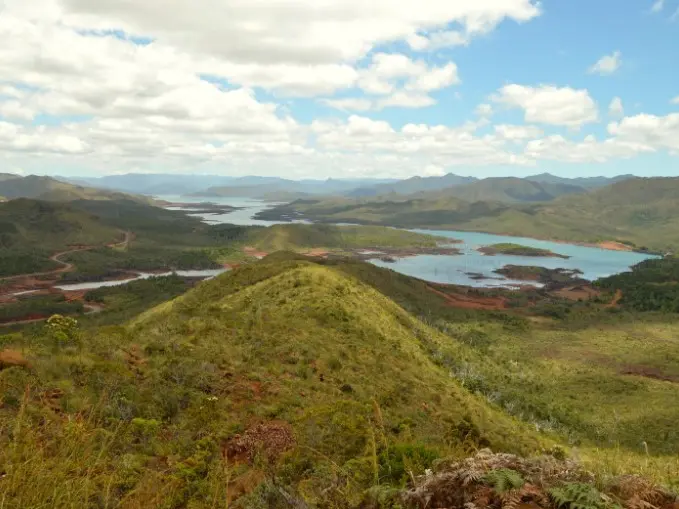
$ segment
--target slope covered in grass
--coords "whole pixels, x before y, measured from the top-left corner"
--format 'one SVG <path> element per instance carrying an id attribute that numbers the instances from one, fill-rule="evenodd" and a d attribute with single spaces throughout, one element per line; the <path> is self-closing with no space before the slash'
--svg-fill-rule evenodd
<path id="1" fill-rule="evenodd" d="M 88 506 L 94 501 L 104 507 L 226 507 L 226 499 L 239 499 L 235 507 L 288 507 L 274 502 L 286 496 L 319 507 L 333 499 L 336 507 L 349 507 L 360 502 L 366 489 L 377 483 L 400 485 L 429 466 L 433 459 L 484 446 L 530 454 L 549 441 L 469 392 L 453 378 L 437 353 L 450 339 L 420 322 L 378 291 L 333 268 L 294 260 L 253 264 L 203 284 L 183 296 L 142 314 L 126 328 L 113 327 L 79 331 L 65 325 L 26 337 L 14 335 L 0 339 L 0 349 L 11 348 L 31 363 L 30 371 L 21 365 L 0 368 L 0 461 L 4 473 L 0 483 L 6 507 L 59 507 Z"/>
<path id="2" fill-rule="evenodd" d="M 10 199 L 25 198 L 59 202 L 67 202 L 77 200 L 99 200 L 132 199 L 140 202 L 151 203 L 151 199 L 135 195 L 131 195 L 118 192 L 81 186 L 69 183 L 49 177 L 43 176 L 30 175 L 25 177 L 16 176 L 9 178 L 0 179 L 0 196 Z"/>
<path id="3" fill-rule="evenodd" d="M 622 181 L 593 191 L 559 197 L 550 202 L 530 204 L 497 202 L 489 195 L 469 193 L 459 195 L 461 187 L 449 192 L 427 193 L 397 199 L 329 200 L 302 200 L 268 210 L 259 215 L 266 219 L 298 217 L 328 222 L 352 222 L 411 227 L 430 227 L 482 231 L 492 233 L 582 242 L 620 241 L 629 245 L 664 252 L 679 249 L 679 178 L 636 178 Z M 482 185 L 485 180 L 471 185 Z"/>
<path id="4" fill-rule="evenodd" d="M 306 248 L 317 248 L 340 249 L 392 247 L 390 248 L 436 247 L 439 241 L 445 241 L 450 242 L 450 240 L 429 235 L 376 226 L 348 226 L 290 224 L 292 225 L 276 225 L 263 229 L 254 230 L 251 243 L 259 249 L 270 252 L 284 250 L 294 250 Z"/>

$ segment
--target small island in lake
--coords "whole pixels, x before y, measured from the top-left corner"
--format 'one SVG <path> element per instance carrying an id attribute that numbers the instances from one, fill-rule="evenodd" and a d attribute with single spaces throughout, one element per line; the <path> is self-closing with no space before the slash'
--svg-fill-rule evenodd
<path id="1" fill-rule="evenodd" d="M 570 257 L 545 249 L 537 248 L 511 243 L 500 243 L 478 248 L 478 251 L 486 255 L 494 256 L 495 255 L 511 255 L 518 256 L 541 257 L 554 257 L 566 259 Z"/>
<path id="2" fill-rule="evenodd" d="M 505 266 L 494 271 L 494 272 L 512 280 L 529 281 L 535 281 L 552 288 L 560 287 L 564 285 L 579 283 L 585 284 L 589 282 L 579 277 L 584 273 L 577 269 L 566 269 L 562 268 L 552 269 L 536 266 L 505 265 Z"/>

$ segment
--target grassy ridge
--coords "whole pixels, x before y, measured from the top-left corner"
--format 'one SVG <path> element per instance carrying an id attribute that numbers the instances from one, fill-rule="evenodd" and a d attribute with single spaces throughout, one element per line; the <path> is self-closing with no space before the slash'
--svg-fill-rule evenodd
<path id="1" fill-rule="evenodd" d="M 440 241 L 452 242 L 448 239 L 440 238 L 430 235 L 408 232 L 384 227 L 370 226 L 346 226 L 289 224 L 291 225 L 275 225 L 265 229 L 254 230 L 250 240 L 253 245 L 264 251 L 295 250 L 309 248 L 326 248 L 333 249 L 351 248 L 390 247 L 395 248 L 436 247 Z"/>
<path id="2" fill-rule="evenodd" d="M 0 369 L 0 462 L 7 473 L 0 481 L 11 507 L 31 507 L 50 500 L 52 508 L 86 504 L 93 497 L 104 507 L 227 507 L 260 508 L 289 506 L 291 500 L 312 507 L 356 507 L 372 485 L 400 487 L 430 466 L 436 457 L 459 457 L 478 447 L 529 453 L 552 447 L 556 441 L 577 448 L 593 469 L 603 474 L 641 471 L 669 485 L 679 477 L 679 466 L 671 456 L 679 447 L 676 378 L 679 374 L 676 324 L 659 315 L 628 315 L 615 310 L 598 310 L 583 302 L 575 321 L 534 320 L 511 313 L 452 309 L 441 294 L 432 292 L 427 283 L 358 261 L 314 261 L 296 254 L 278 253 L 202 284 L 188 293 L 142 313 L 125 327 L 58 328 L 0 337 L 0 347 L 22 352 L 32 365 L 30 372 L 20 366 Z M 90 297 L 118 308 L 120 319 L 141 308 L 141 301 L 171 297 L 183 291 L 178 280 L 140 282 L 131 293 L 118 288 L 98 291 Z M 103 313 L 90 319 L 107 323 Z"/>
<path id="3" fill-rule="evenodd" d="M 68 327 L 23 339 L 15 336 L 0 339 L 0 345 L 21 349 L 34 367 L 30 373 L 19 367 L 0 370 L 3 404 L 0 410 L 0 460 L 6 472 L 1 481 L 9 507 L 30 507 L 51 500 L 50 507 L 85 505 L 92 495 L 109 507 L 225 507 L 225 499 L 247 492 L 234 507 L 269 507 L 279 488 L 314 505 L 334 499 L 339 508 L 357 504 L 374 482 L 399 485 L 408 479 L 406 468 L 418 475 L 436 457 L 485 446 L 528 453 L 548 442 L 465 389 L 430 354 L 449 339 L 412 317 L 380 293 L 337 270 L 303 261 L 254 264 L 202 285 L 187 294 L 141 315 L 127 328 L 103 328 L 88 332 Z M 269 429 L 280 440 L 258 449 L 234 452 L 238 438 Z M 74 422 L 57 417 L 63 414 L 82 417 Z M 29 478 L 33 489 L 25 489 Z"/>

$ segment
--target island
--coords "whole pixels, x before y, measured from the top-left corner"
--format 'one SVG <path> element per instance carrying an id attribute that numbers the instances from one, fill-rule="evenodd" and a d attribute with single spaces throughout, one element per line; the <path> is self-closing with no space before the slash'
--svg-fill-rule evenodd
<path id="1" fill-rule="evenodd" d="M 553 269 L 537 266 L 505 265 L 505 266 L 494 271 L 494 272 L 503 276 L 508 279 L 524 281 L 535 281 L 547 286 L 580 283 L 589 283 L 579 277 L 584 273 L 577 269 L 569 269 L 559 268 Z"/>
<path id="2" fill-rule="evenodd" d="M 500 255 L 529 256 L 527 257 L 554 257 L 566 259 L 571 257 L 564 255 L 545 249 L 531 247 L 513 243 L 499 243 L 478 248 L 477 251 L 489 256 Z"/>

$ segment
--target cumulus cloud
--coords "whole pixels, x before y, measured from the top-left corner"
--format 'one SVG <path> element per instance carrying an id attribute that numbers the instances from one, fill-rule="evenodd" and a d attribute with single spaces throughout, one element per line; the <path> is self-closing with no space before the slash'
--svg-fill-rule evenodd
<path id="1" fill-rule="evenodd" d="M 620 51 L 616 51 L 612 54 L 601 57 L 596 63 L 591 66 L 587 71 L 591 74 L 598 74 L 604 76 L 613 74 L 619 69 L 622 64 L 622 57 Z"/>
<path id="2" fill-rule="evenodd" d="M 506 140 L 515 141 L 521 141 L 533 138 L 538 138 L 544 134 L 543 130 L 535 126 L 523 125 L 525 126 L 500 124 L 493 127 L 499 137 Z"/>
<path id="3" fill-rule="evenodd" d="M 598 107 L 587 91 L 583 89 L 575 89 L 568 87 L 558 87 L 550 85 L 543 85 L 535 87 L 513 84 L 502 87 L 491 99 L 495 102 L 513 108 L 523 109 L 526 122 L 578 128 L 586 124 L 598 121 Z"/>
<path id="4" fill-rule="evenodd" d="M 609 116 L 614 117 L 620 117 L 624 116 L 624 109 L 621 98 L 617 97 L 612 99 L 608 109 Z"/>
<path id="5" fill-rule="evenodd" d="M 454 22 L 469 36 L 490 31 L 504 20 L 527 21 L 541 14 L 537 3 L 533 0 L 486 0 L 474 2 L 451 2 L 443 0 L 404 0 L 396 4 L 388 0 L 346 0 L 320 6 L 316 0 L 301 0 L 294 2 L 281 2 L 277 0 L 261 0 L 255 3 L 242 0 L 198 0 L 194 2 L 155 0 L 122 3 L 118 0 L 61 0 L 68 20 L 72 25 L 105 29 L 122 29 L 130 33 L 153 37 L 158 41 L 231 61 L 269 64 L 282 62 L 309 65 L 358 60 L 379 44 L 406 39 L 414 34 L 440 31 Z"/>

